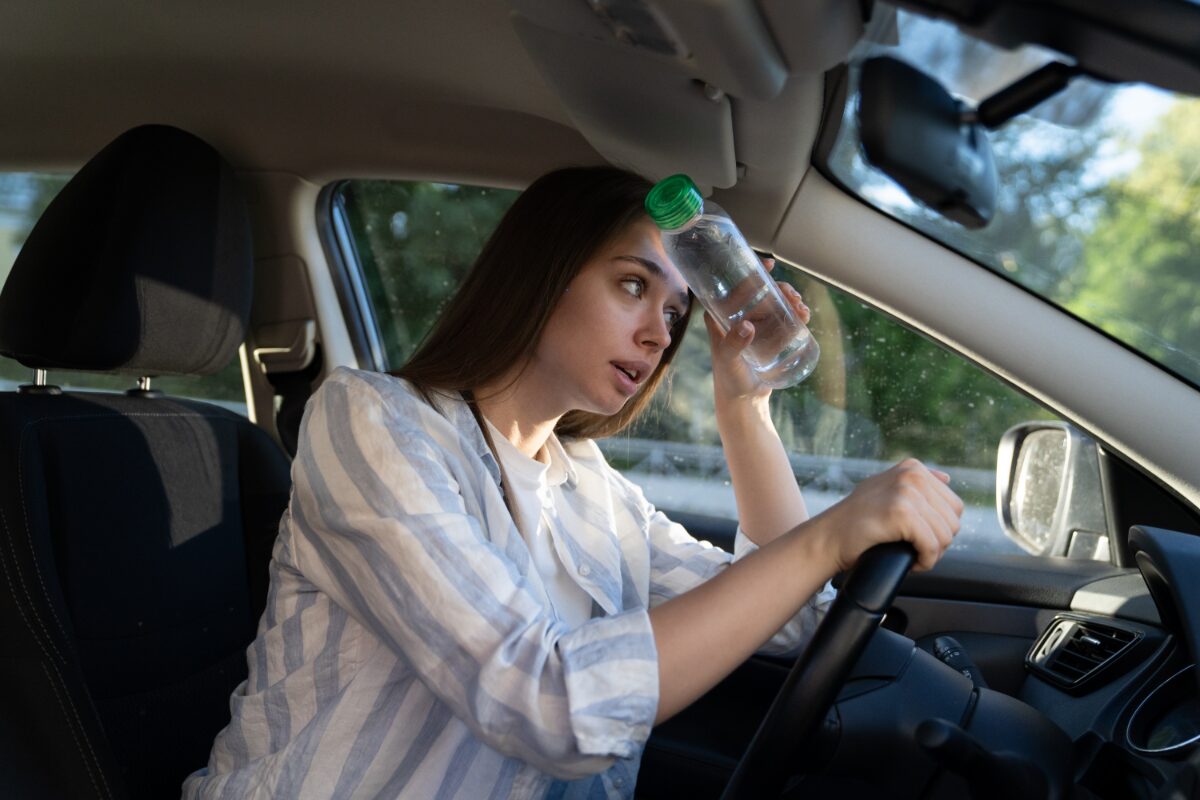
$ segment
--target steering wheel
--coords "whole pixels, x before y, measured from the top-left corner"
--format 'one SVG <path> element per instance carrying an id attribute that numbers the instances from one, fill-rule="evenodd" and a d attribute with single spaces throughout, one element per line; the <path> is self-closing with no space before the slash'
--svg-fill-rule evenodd
<path id="1" fill-rule="evenodd" d="M 756 800 L 779 797 L 787 779 L 794 771 L 795 756 L 809 748 L 821 723 L 847 677 L 882 620 L 915 557 L 914 549 L 908 543 L 895 542 L 873 547 L 862 555 L 848 574 L 836 598 L 807 647 L 795 663 L 721 796 L 721 800 Z"/>

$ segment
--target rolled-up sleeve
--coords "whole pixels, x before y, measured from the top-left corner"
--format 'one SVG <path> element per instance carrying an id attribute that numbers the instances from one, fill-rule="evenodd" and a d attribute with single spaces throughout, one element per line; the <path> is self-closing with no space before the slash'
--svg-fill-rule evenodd
<path id="1" fill-rule="evenodd" d="M 636 756 L 648 737 L 658 704 L 657 655 L 647 613 L 643 608 L 594 620 L 573 630 L 553 619 L 513 562 L 486 536 L 475 498 L 469 512 L 464 483 L 473 479 L 466 468 L 447 457 L 446 449 L 408 409 L 399 409 L 366 380 L 335 373 L 312 398 L 302 427 L 300 448 L 293 470 L 296 563 L 307 578 L 408 663 L 422 681 L 489 746 L 559 777 L 572 778 L 603 771 L 617 758 Z"/>
<path id="2" fill-rule="evenodd" d="M 800 609 L 758 652 L 770 655 L 790 655 L 802 650 L 812 637 L 836 596 L 836 591 L 829 581 L 822 588 L 808 599 Z M 757 550 L 757 545 L 745 535 L 739 526 L 735 539 L 734 560 L 738 560 Z"/>
<path id="3" fill-rule="evenodd" d="M 646 500 L 641 489 L 621 476 L 620 482 L 629 500 L 644 516 L 650 551 L 650 606 L 656 605 L 684 593 L 714 576 L 730 564 L 757 550 L 757 546 L 738 527 L 733 555 L 722 549 L 696 539 L 681 526 L 670 519 Z M 759 652 L 770 655 L 788 655 L 801 650 L 810 640 L 836 595 L 836 591 L 829 582 L 809 599 L 793 617 L 760 648 Z"/>

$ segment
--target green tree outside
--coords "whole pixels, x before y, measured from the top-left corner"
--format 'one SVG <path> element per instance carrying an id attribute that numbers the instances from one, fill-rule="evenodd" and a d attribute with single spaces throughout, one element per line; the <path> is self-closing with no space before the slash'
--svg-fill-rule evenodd
<path id="1" fill-rule="evenodd" d="M 348 181 L 338 194 L 347 214 L 355 247 L 361 261 L 390 368 L 398 368 L 413 352 L 463 278 L 500 219 L 518 195 L 517 191 L 436 183 L 387 181 Z"/>
<path id="2" fill-rule="evenodd" d="M 1106 187 L 1104 208 L 1084 249 L 1086 268 L 1074 280 L 1066 307 L 1194 382 L 1200 380 L 1200 126 L 1200 102 L 1183 102 L 1174 104 L 1137 144 L 1138 166 Z"/>

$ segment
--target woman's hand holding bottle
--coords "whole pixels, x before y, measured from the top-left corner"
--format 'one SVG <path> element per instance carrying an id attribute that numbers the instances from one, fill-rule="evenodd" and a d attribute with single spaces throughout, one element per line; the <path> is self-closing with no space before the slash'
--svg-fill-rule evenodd
<path id="1" fill-rule="evenodd" d="M 751 320 L 742 320 L 727 333 L 723 333 L 721 328 L 706 311 L 704 319 L 709 336 L 713 370 L 715 398 L 718 404 L 735 400 L 770 396 L 771 388 L 762 381 L 741 355 L 743 350 L 753 341 L 757 332 Z M 802 323 L 807 324 L 811 316 L 810 309 L 804 304 L 799 292 L 789 284 L 777 281 L 780 292 Z M 774 259 L 766 258 L 762 260 L 769 273 L 774 267 Z"/>

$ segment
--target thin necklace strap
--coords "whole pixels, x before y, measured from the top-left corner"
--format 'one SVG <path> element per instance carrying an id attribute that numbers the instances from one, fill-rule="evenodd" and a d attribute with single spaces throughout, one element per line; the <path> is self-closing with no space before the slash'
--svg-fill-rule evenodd
<path id="1" fill-rule="evenodd" d="M 470 409 L 500 472 L 500 489 L 505 505 L 514 521 L 516 520 L 516 514 L 510 498 L 508 489 L 510 485 L 503 462 L 500 457 L 489 428 L 484 419 L 475 399 L 473 391 L 468 389 L 461 392 L 462 396 Z"/>

